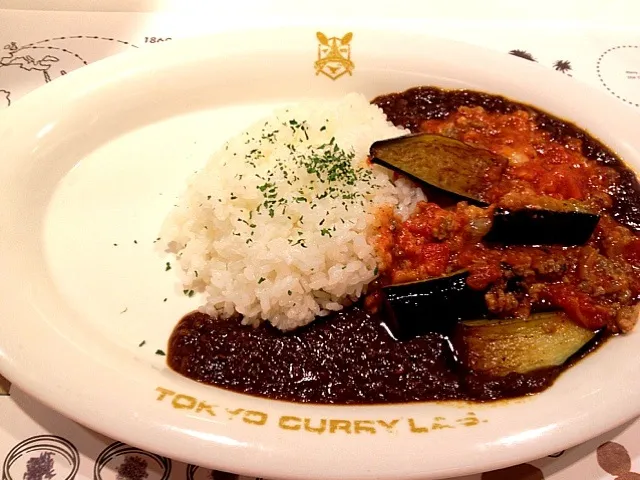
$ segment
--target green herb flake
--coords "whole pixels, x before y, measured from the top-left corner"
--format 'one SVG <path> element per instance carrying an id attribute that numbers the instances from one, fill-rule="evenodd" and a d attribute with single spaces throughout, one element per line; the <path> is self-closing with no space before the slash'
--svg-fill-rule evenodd
<path id="1" fill-rule="evenodd" d="M 165 271 L 168 271 L 172 269 L 170 262 L 166 262 Z"/>
<path id="2" fill-rule="evenodd" d="M 166 356 L 166 354 L 163 350 L 159 349 L 157 349 L 155 353 L 157 355 L 162 356 Z"/>
<path id="3" fill-rule="evenodd" d="M 260 277 L 260 278 L 257 283 L 259 284 L 263 283 L 266 279 L 264 277 Z"/>
<path id="4" fill-rule="evenodd" d="M 143 347 L 146 343 L 146 340 L 143 340 L 139 345 L 139 347 Z"/>

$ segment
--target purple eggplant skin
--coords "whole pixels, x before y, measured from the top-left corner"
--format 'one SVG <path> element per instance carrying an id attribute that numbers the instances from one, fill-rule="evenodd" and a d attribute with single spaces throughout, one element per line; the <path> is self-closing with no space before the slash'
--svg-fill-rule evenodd
<path id="1" fill-rule="evenodd" d="M 400 173 L 431 189 L 480 206 L 490 205 L 484 195 L 490 184 L 489 178 L 499 175 L 508 166 L 508 160 L 485 149 L 474 147 L 456 139 L 436 134 L 418 133 L 374 142 L 370 148 L 370 157 L 372 162 Z"/>
<path id="2" fill-rule="evenodd" d="M 489 202 L 486 193 L 491 184 L 491 179 L 496 180 L 507 167 L 508 160 L 487 150 L 469 145 L 456 139 L 434 134 L 418 133 L 374 142 L 370 148 L 371 161 L 402 174 L 420 183 L 429 190 L 428 196 L 442 197 L 449 196 L 453 201 L 464 200 L 482 207 L 489 207 Z M 510 245 L 580 245 L 586 243 L 597 226 L 599 215 L 577 210 L 554 210 L 526 207 L 514 210 L 501 208 L 495 210 L 492 228 L 485 238 L 486 241 Z"/>
<path id="3" fill-rule="evenodd" d="M 569 246 L 582 245 L 588 241 L 593 233 L 599 221 L 599 215 L 576 211 L 559 211 L 531 208 L 512 210 L 497 208 L 494 213 L 491 229 L 484 237 L 484 241 L 499 243 L 505 245 L 558 245 Z"/>
<path id="4" fill-rule="evenodd" d="M 457 322 L 464 320 L 483 318 L 487 316 L 488 312 L 483 292 L 471 289 L 466 282 L 469 271 L 459 271 L 447 276 L 407 283 L 391 285 L 382 288 L 384 303 L 385 322 L 396 339 L 401 340 L 406 340 L 432 332 L 447 334 L 454 328 Z"/>

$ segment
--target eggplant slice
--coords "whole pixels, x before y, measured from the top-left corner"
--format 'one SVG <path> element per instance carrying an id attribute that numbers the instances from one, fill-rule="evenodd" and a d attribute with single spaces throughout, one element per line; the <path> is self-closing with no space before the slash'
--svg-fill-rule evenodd
<path id="1" fill-rule="evenodd" d="M 584 328 L 571 321 L 564 312 L 546 312 L 533 315 L 526 319 L 485 320 L 465 321 L 458 324 L 453 341 L 460 362 L 470 370 L 493 376 L 503 376 L 513 373 L 522 374 L 545 368 L 561 366 L 570 358 L 581 350 L 594 339 L 596 332 Z"/>
<path id="2" fill-rule="evenodd" d="M 493 181 L 498 179 L 508 165 L 508 160 L 487 150 L 468 145 L 458 140 L 439 135 L 427 134 L 414 134 L 386 140 L 378 141 L 372 144 L 370 151 L 372 162 L 394 170 L 440 192 L 469 201 L 481 206 L 489 206 L 485 193 Z M 497 208 L 494 213 L 492 227 L 484 240 L 511 245 L 582 245 L 590 238 L 599 220 L 599 215 L 575 210 L 552 210 L 541 208 L 522 208 L 516 210 Z"/>
<path id="3" fill-rule="evenodd" d="M 447 333 L 453 330 L 457 322 L 464 319 L 481 318 L 488 313 L 484 297 L 484 292 L 473 290 L 467 284 L 468 271 L 464 270 L 449 275 L 421 281 L 386 286 L 382 288 L 386 313 L 387 324 L 396 338 L 403 340 L 433 332 Z"/>
<path id="4" fill-rule="evenodd" d="M 456 195 L 479 205 L 488 205 L 484 195 L 492 180 L 500 176 L 508 164 L 507 159 L 484 149 L 470 146 L 458 140 L 439 135 L 427 134 L 414 134 L 387 140 L 378 141 L 372 144 L 370 151 L 372 162 L 406 175 L 421 183 Z"/>
<path id="5" fill-rule="evenodd" d="M 497 208 L 494 212 L 492 226 L 489 232 L 485 235 L 484 240 L 509 245 L 548 245 L 552 244 L 569 246 L 576 245 L 581 245 L 587 242 L 593 233 L 599 221 L 599 215 L 578 211 L 555 211 L 532 208 L 526 208 L 512 211 L 507 209 Z"/>

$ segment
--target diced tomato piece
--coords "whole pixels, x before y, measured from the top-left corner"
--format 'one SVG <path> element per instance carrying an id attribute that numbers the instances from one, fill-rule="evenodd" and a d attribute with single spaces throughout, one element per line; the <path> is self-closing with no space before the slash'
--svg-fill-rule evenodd
<path id="1" fill-rule="evenodd" d="M 415 213 L 404 223 L 404 226 L 410 233 L 429 239 L 436 237 L 436 233 L 443 221 L 451 218 L 454 214 L 443 209 L 433 203 L 420 202 Z"/>
<path id="2" fill-rule="evenodd" d="M 532 253 L 534 252 L 519 249 L 514 251 L 506 251 L 504 255 L 504 262 L 513 267 L 518 268 L 529 268 L 532 263 Z"/>
<path id="3" fill-rule="evenodd" d="M 547 285 L 545 298 L 553 305 L 564 310 L 571 319 L 578 324 L 590 330 L 597 330 L 606 326 L 612 318 L 612 312 L 604 306 L 595 304 L 587 294 L 577 291 L 573 287 L 563 284 Z"/>
<path id="4" fill-rule="evenodd" d="M 444 274 L 448 263 L 450 254 L 448 246 L 446 244 L 438 243 L 430 243 L 422 245 L 421 254 L 422 257 L 421 262 L 428 274 L 434 276 L 439 276 Z"/>
<path id="5" fill-rule="evenodd" d="M 490 263 L 486 264 L 482 264 L 476 267 L 471 266 L 470 274 L 467 280 L 467 284 L 470 288 L 481 291 L 487 289 L 489 285 L 497 281 L 502 277 L 502 273 L 499 264 L 495 263 Z"/>
<path id="6" fill-rule="evenodd" d="M 547 194 L 556 195 L 564 199 L 582 199 L 584 196 L 584 188 L 582 184 L 580 171 L 571 171 L 567 168 L 557 167 L 540 177 L 538 183 L 542 192 Z"/>

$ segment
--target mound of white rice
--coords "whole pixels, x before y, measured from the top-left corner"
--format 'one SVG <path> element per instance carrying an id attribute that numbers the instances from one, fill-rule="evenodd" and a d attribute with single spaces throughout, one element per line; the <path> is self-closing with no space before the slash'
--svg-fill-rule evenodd
<path id="1" fill-rule="evenodd" d="M 390 204 L 404 217 L 423 197 L 421 191 L 404 179 L 393 183 L 390 172 L 380 167 L 368 165 L 366 160 L 371 142 L 408 133 L 390 124 L 381 110 L 357 94 L 350 94 L 338 101 L 305 103 L 276 112 L 229 141 L 213 156 L 204 169 L 195 174 L 178 206 L 168 217 L 160 235 L 168 250 L 176 256 L 185 294 L 203 293 L 207 302 L 200 309 L 213 316 L 228 318 L 237 313 L 243 315 L 245 324 L 267 320 L 284 331 L 307 324 L 315 318 L 340 309 L 359 297 L 377 274 L 375 251 L 367 241 L 368 226 L 373 222 L 375 207 Z"/>

